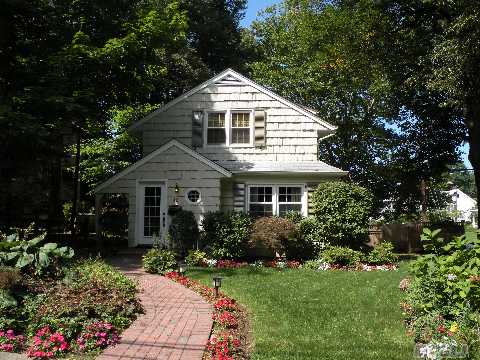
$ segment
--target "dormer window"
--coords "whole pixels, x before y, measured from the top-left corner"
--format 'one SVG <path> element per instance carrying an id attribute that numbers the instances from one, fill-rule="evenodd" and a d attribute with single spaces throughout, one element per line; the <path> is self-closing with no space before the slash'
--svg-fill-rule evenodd
<path id="1" fill-rule="evenodd" d="M 207 136 L 207 145 L 226 145 L 226 133 L 225 120 L 226 112 L 208 112 Z"/>

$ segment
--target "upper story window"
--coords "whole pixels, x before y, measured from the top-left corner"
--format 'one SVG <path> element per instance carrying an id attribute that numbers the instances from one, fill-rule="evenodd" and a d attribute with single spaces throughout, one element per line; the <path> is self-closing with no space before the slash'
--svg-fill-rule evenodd
<path id="1" fill-rule="evenodd" d="M 226 145 L 226 135 L 225 116 L 226 116 L 225 112 L 208 112 L 207 136 L 207 144 L 214 145 Z"/>
<path id="2" fill-rule="evenodd" d="M 251 112 L 235 112 L 237 111 L 231 113 L 231 144 L 250 144 L 251 123 L 250 116 Z"/>
<path id="3" fill-rule="evenodd" d="M 206 138 L 205 145 L 213 145 L 228 146 L 232 145 L 237 146 L 253 146 L 253 134 L 254 130 L 253 125 L 253 111 L 247 110 L 227 110 L 225 111 L 215 111 L 207 112 Z"/>

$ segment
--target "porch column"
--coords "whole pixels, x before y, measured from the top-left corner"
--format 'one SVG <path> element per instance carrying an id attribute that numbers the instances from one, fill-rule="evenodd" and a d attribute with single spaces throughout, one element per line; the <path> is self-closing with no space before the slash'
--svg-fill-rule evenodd
<path id="1" fill-rule="evenodd" d="M 101 221 L 101 214 L 103 199 L 103 194 L 99 193 L 95 193 L 95 221 L 96 241 L 97 247 L 101 247 L 102 239 L 101 234 L 102 230 Z"/>

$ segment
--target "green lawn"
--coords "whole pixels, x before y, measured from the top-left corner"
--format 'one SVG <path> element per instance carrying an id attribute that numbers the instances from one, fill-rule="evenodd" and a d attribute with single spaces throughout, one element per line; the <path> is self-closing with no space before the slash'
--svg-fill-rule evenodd
<path id="1" fill-rule="evenodd" d="M 284 270 L 243 268 L 234 270 L 202 269 L 193 269 L 188 272 L 188 276 L 210 285 L 212 274 L 220 274 L 223 278 L 222 291 L 246 305 L 251 314 L 255 343 L 254 359 L 310 359 L 335 360 L 412 359 L 413 347 L 412 340 L 405 335 L 399 303 L 401 294 L 398 288 L 399 281 L 406 273 L 406 264 L 402 264 L 400 271 L 386 272 L 349 272 L 335 271 L 319 272 L 304 270 Z"/>

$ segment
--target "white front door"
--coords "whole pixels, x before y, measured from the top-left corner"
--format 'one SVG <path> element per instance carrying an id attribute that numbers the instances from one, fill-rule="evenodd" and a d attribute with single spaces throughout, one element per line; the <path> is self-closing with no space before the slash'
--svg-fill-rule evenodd
<path id="1" fill-rule="evenodd" d="M 166 187 L 164 183 L 155 183 L 150 182 L 146 183 L 140 183 L 137 192 L 137 204 L 138 228 L 136 232 L 137 236 L 136 243 L 143 245 L 152 245 L 154 241 L 154 237 L 163 242 L 167 225 L 167 198 Z"/>

